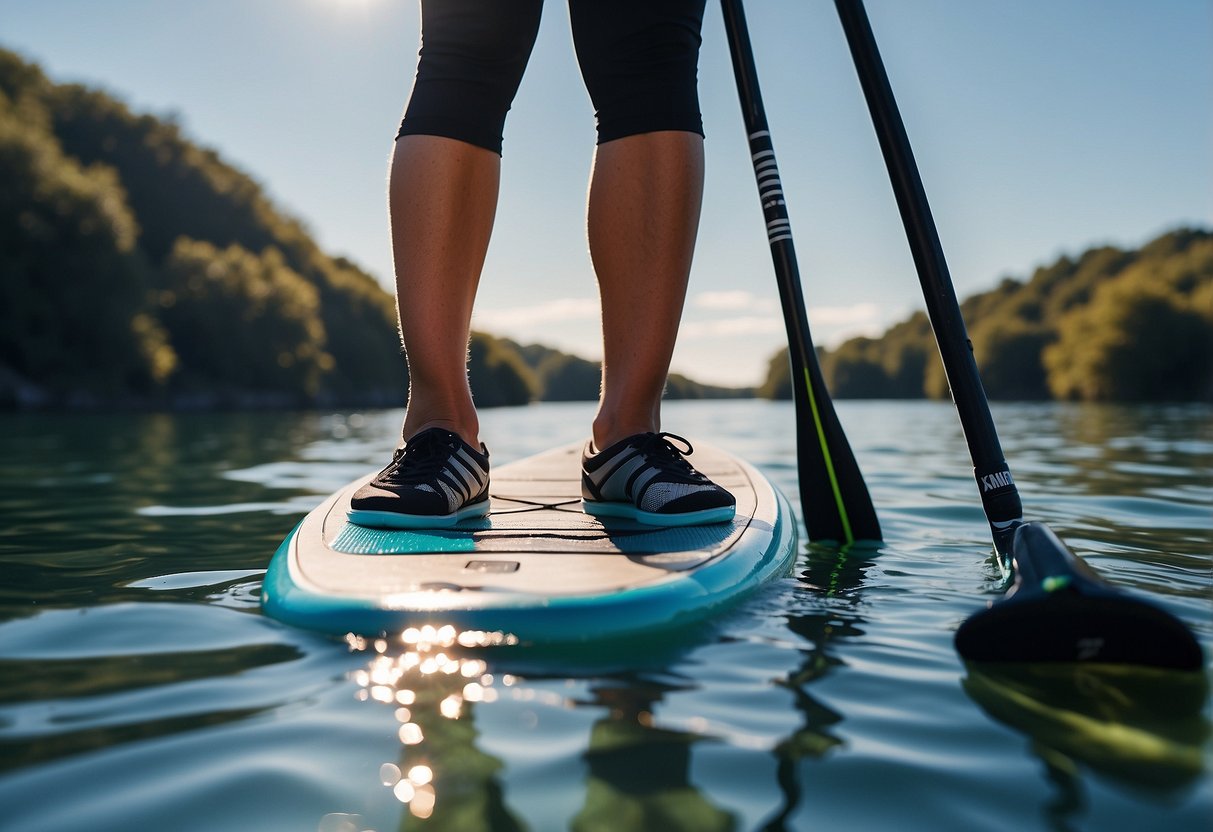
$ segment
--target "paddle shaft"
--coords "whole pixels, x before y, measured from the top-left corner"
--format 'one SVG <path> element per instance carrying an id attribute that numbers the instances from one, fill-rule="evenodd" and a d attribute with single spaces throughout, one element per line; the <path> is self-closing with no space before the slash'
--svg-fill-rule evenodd
<path id="1" fill-rule="evenodd" d="M 786 203 L 757 78 L 757 73 L 741 0 L 721 0 L 730 52 L 786 325 L 797 418 L 797 451 L 802 511 L 810 539 L 848 544 L 858 540 L 881 540 L 881 531 L 868 490 L 833 406 L 812 344 Z"/>
<path id="2" fill-rule="evenodd" d="M 834 0 L 882 150 L 923 291 L 930 320 L 972 460 L 983 507 L 1000 554 L 1008 554 L 1014 529 L 1022 520 L 1021 501 L 1000 444 L 926 194 L 892 90 L 862 0 Z"/>

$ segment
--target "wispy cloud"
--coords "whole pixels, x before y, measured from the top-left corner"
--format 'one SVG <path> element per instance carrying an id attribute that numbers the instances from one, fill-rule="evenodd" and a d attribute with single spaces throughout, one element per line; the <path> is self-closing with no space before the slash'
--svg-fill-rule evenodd
<path id="1" fill-rule="evenodd" d="M 712 291 L 699 293 L 692 298 L 690 306 L 696 309 L 738 312 L 744 311 L 760 313 L 770 313 L 778 310 L 778 304 L 777 299 L 770 297 L 760 297 L 751 292 L 744 290 L 730 290 L 728 291 Z"/>
<path id="2" fill-rule="evenodd" d="M 504 308 L 477 308 L 474 317 L 475 325 L 490 331 L 511 331 L 543 324 L 581 320 L 597 320 L 599 316 L 599 302 L 597 298 L 557 298 L 536 305 Z"/>
<path id="3" fill-rule="evenodd" d="M 771 316 L 742 316 L 706 321 L 687 321 L 680 328 L 680 339 L 691 340 L 705 338 L 715 338 L 760 335 L 781 332 L 784 327 L 783 318 Z"/>
<path id="4" fill-rule="evenodd" d="M 756 296 L 746 291 L 701 293 L 691 300 L 691 314 L 681 327 L 680 338 L 687 340 L 771 335 L 784 332 L 784 320 L 775 300 Z M 807 311 L 815 338 L 821 344 L 833 346 L 854 335 L 877 335 L 887 326 L 890 319 L 878 304 L 866 302 L 847 306 L 814 306 Z M 717 316 L 704 319 L 695 313 L 710 314 L 724 311 L 735 313 L 726 317 Z"/>
<path id="5" fill-rule="evenodd" d="M 882 323 L 881 308 L 878 304 L 867 302 L 846 306 L 814 306 L 809 311 L 809 315 L 812 321 L 821 325 L 833 327 L 877 326 Z"/>
<path id="6" fill-rule="evenodd" d="M 724 365 L 744 366 L 762 364 L 784 341 L 785 322 L 777 299 L 741 290 L 699 293 L 689 298 L 679 335 L 683 356 L 699 356 L 705 364 L 695 367 L 696 377 L 719 378 Z M 525 306 L 477 307 L 473 324 L 478 329 L 528 342 L 542 343 L 593 359 L 601 355 L 598 297 L 563 297 Z M 845 306 L 813 306 L 808 311 L 815 343 L 832 348 L 855 335 L 879 335 L 899 314 L 901 310 L 887 310 L 877 303 L 866 302 Z"/>

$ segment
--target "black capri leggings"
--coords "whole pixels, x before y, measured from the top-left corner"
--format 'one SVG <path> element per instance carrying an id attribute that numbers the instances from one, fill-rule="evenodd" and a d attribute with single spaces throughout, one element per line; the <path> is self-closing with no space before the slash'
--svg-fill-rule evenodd
<path id="1" fill-rule="evenodd" d="M 703 134 L 697 89 L 697 65 L 705 0 L 569 0 L 573 39 L 582 76 L 595 109 L 598 143 L 647 132 L 669 129 Z M 422 0 L 422 43 L 415 82 L 398 136 L 420 134 L 451 137 L 501 154 L 503 126 L 535 42 L 543 0 Z"/>

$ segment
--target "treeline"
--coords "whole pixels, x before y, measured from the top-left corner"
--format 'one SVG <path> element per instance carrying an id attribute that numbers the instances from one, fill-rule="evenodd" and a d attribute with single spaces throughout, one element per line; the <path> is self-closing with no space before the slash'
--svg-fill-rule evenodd
<path id="1" fill-rule="evenodd" d="M 279 404 L 400 404 L 407 386 L 392 297 L 355 263 L 322 252 L 301 222 L 274 206 L 256 181 L 185 137 L 174 121 L 136 113 L 105 92 L 73 84 L 57 84 L 13 52 L 0 50 L 0 326 L 0 404 L 143 403 L 153 406 Z M 1213 400 L 1213 232 L 1180 228 L 1134 251 L 1104 246 L 1041 268 L 1025 281 L 1009 279 L 961 304 L 987 392 L 994 399 Z M 828 382 L 837 398 L 946 398 L 947 387 L 926 315 L 917 313 L 877 338 L 856 338 L 819 355 Z M 477 333 L 470 344 L 469 375 L 481 407 L 541 400 L 595 400 L 600 366 L 575 356 Z M 710 387 L 673 375 L 666 394 L 676 399 L 750 395 L 755 391 Z M 759 395 L 790 397 L 786 352 L 774 357 Z"/>
<path id="2" fill-rule="evenodd" d="M 1180 229 L 1164 234 L 1135 251 L 1109 247 L 1092 248 L 1076 258 L 1064 257 L 1037 270 L 1026 282 L 1007 278 L 995 289 L 969 297 L 961 304 L 978 366 L 989 398 L 1007 400 L 1162 401 L 1213 401 L 1213 232 L 1202 229 Z M 876 338 L 854 338 L 818 356 L 831 391 L 837 398 L 947 398 L 948 386 L 926 314 L 920 311 Z M 767 377 L 758 394 L 773 398 L 791 398 L 787 352 L 773 356 Z"/>
<path id="3" fill-rule="evenodd" d="M 12 394 L 49 401 L 304 402 L 324 399 L 401 400 L 404 384 L 392 301 L 373 279 L 350 261 L 323 254 L 300 222 L 276 209 L 256 181 L 187 139 L 173 122 L 135 113 L 109 94 L 77 85 L 51 83 L 38 67 L 0 50 L 0 178 L 6 183 L 0 199 L 0 363 Z"/>
<path id="4" fill-rule="evenodd" d="M 325 254 L 300 222 L 273 205 L 257 181 L 186 138 L 174 121 L 136 113 L 110 94 L 80 85 L 52 83 L 38 66 L 0 49 L 0 296 L 0 404 L 140 403 L 153 406 L 282 404 L 400 404 L 407 386 L 392 296 L 350 260 Z M 479 405 L 522 404 L 537 398 L 597 398 L 597 364 L 477 333 L 470 344 L 470 379 Z M 702 395 L 712 391 L 684 380 L 672 380 L 671 393 Z"/>
<path id="5" fill-rule="evenodd" d="M 520 345 L 506 339 L 494 339 L 507 348 L 516 352 L 532 374 L 537 401 L 582 401 L 598 399 L 601 377 L 600 362 L 588 360 L 540 345 Z M 737 388 L 707 385 L 675 373 L 667 379 L 665 397 L 669 399 L 713 399 L 754 397 L 754 388 Z"/>

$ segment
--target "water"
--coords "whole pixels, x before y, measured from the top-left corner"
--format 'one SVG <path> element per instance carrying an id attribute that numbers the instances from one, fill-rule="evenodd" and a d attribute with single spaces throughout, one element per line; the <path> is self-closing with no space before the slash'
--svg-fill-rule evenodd
<path id="1" fill-rule="evenodd" d="M 901 830 L 1205 830 L 1213 816 L 1208 675 L 1035 670 L 1000 676 L 964 667 L 950 644 L 955 627 L 1001 589 L 955 415 L 946 403 L 845 403 L 839 409 L 879 509 L 887 543 L 862 555 L 806 546 L 794 573 L 686 641 L 655 640 L 559 656 L 471 655 L 457 647 L 342 642 L 290 629 L 259 614 L 259 583 L 272 551 L 305 512 L 327 494 L 387 458 L 401 413 L 114 415 L 5 415 L 0 427 L 0 828 L 24 832 L 63 830 L 602 830 L 896 829 Z M 1191 624 L 1211 655 L 1213 413 L 1210 409 L 1021 405 L 996 408 L 996 419 L 1031 518 L 1044 520 L 1105 576 L 1144 594 Z M 668 404 L 666 426 L 726 446 L 761 467 L 794 499 L 796 486 L 791 405 L 764 401 Z M 580 437 L 592 410 L 575 404 L 487 411 L 482 429 L 498 463 Z"/>

